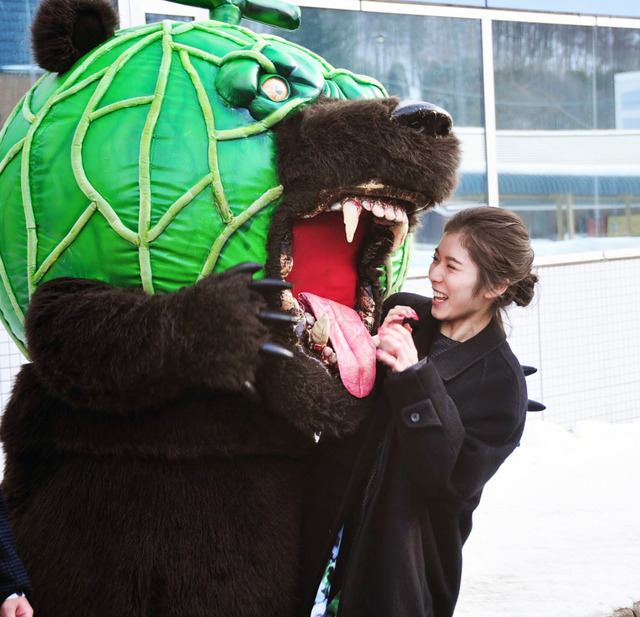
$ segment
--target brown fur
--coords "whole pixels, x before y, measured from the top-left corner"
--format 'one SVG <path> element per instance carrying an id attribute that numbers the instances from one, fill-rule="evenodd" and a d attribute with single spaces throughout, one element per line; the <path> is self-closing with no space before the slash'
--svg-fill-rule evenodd
<path id="1" fill-rule="evenodd" d="M 42 284 L 33 295 L 25 326 L 33 362 L 22 369 L 2 422 L 1 433 L 6 453 L 5 493 L 19 551 L 35 588 L 34 606 L 37 617 L 176 616 L 293 617 L 300 548 L 298 536 L 305 489 L 305 463 L 315 452 L 314 432 L 336 437 L 354 430 L 366 415 L 372 398 L 356 399 L 316 360 L 297 351 L 293 360 L 262 359 L 259 348 L 268 338 L 291 342 L 287 331 L 269 332 L 258 316 L 266 302 L 249 287 L 250 275 L 236 270 L 209 276 L 193 286 L 171 294 L 150 296 L 139 290 L 117 289 L 98 281 L 58 279 Z M 277 208 L 269 238 L 269 270 L 277 273 L 278 243 L 293 218 L 316 206 L 324 189 L 339 190 L 373 178 L 422 195 L 426 204 L 444 198 L 455 186 L 456 138 L 428 137 L 391 121 L 394 100 L 341 102 L 320 101 L 284 122 L 278 130 L 279 170 L 285 190 L 284 202 Z M 365 274 L 371 277 L 388 249 L 387 239 L 372 248 Z M 241 394 L 244 381 L 255 381 L 263 399 L 259 404 Z"/>
<path id="2" fill-rule="evenodd" d="M 63 73 L 69 70 L 74 63 L 87 53 L 112 36 L 118 26 L 119 19 L 113 4 L 108 0 L 43 0 L 39 6 L 32 27 L 32 45 L 36 62 L 44 69 L 52 72 Z"/>
<path id="3" fill-rule="evenodd" d="M 397 192 L 409 192 L 420 198 L 422 206 L 427 209 L 451 196 L 457 185 L 457 170 L 460 156 L 458 140 L 453 133 L 443 137 L 414 130 L 395 121 L 391 115 L 399 101 L 395 98 L 384 99 L 341 101 L 333 99 L 321 99 L 279 124 L 277 128 L 278 171 L 284 190 L 283 202 L 274 215 L 268 240 L 267 272 L 274 277 L 279 271 L 280 240 L 290 229 L 292 219 L 314 210 L 329 195 L 359 193 L 352 188 L 374 180 Z M 379 274 L 389 252 L 391 239 L 369 245 L 359 263 L 359 279 L 371 284 L 378 313 L 382 304 L 382 292 L 379 281 Z M 410 209 L 410 230 L 418 224 L 418 213 Z"/>

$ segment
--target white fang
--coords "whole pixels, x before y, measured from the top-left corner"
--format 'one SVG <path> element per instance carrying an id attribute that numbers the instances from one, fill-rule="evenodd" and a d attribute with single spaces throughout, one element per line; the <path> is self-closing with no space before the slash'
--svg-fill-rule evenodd
<path id="1" fill-rule="evenodd" d="M 347 242 L 351 244 L 358 226 L 359 219 L 361 212 L 361 206 L 354 201 L 349 199 L 343 203 L 343 217 Z"/>

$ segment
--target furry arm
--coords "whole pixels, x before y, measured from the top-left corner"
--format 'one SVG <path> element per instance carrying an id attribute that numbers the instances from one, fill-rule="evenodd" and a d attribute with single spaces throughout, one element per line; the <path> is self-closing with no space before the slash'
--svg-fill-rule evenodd
<path id="1" fill-rule="evenodd" d="M 324 433 L 328 436 L 338 437 L 354 431 L 358 428 L 370 409 L 371 395 L 360 399 L 353 396 L 348 392 L 336 375 L 332 375 L 322 363 L 297 349 L 293 359 L 283 361 L 265 362 L 258 371 L 258 388 L 273 411 L 283 417 L 305 434 Z M 283 333 L 276 333 L 276 342 L 293 347 L 292 341 L 285 338 Z"/>
<path id="2" fill-rule="evenodd" d="M 258 349 L 268 338 L 268 329 L 258 318 L 259 312 L 265 305 L 261 295 L 249 289 L 251 274 L 229 271 L 224 273 L 211 275 L 194 285 L 169 294 L 148 295 L 137 289 L 120 289 L 95 280 L 65 278 L 55 279 L 41 285 L 33 295 L 26 320 L 28 348 L 38 375 L 52 393 L 71 404 L 96 410 L 125 412 L 146 409 L 178 396 L 189 386 L 203 386 L 226 391 L 238 391 L 245 381 L 254 379 L 258 361 Z"/>

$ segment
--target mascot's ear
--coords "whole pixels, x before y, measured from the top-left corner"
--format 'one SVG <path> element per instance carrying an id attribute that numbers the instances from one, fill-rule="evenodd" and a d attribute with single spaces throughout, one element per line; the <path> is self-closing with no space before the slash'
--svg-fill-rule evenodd
<path id="1" fill-rule="evenodd" d="M 77 60 L 112 36 L 118 24 L 118 16 L 110 0 L 44 0 L 37 10 L 32 28 L 32 45 L 35 58 L 39 66 L 48 71 L 59 73 L 67 72 Z"/>

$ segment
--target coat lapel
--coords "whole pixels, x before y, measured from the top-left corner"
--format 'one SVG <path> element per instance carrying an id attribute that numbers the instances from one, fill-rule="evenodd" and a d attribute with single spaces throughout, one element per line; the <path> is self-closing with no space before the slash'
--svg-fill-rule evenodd
<path id="1" fill-rule="evenodd" d="M 469 368 L 469 367 L 501 345 L 507 337 L 495 319 L 490 324 L 474 337 L 460 344 L 454 348 L 437 356 L 433 361 L 436 366 L 441 377 L 446 381 L 453 379 Z M 430 301 L 424 313 L 420 315 L 420 326 L 413 337 L 421 358 L 427 354 L 435 337 L 439 334 L 439 328 L 440 322 L 431 315 L 431 304 Z"/>

